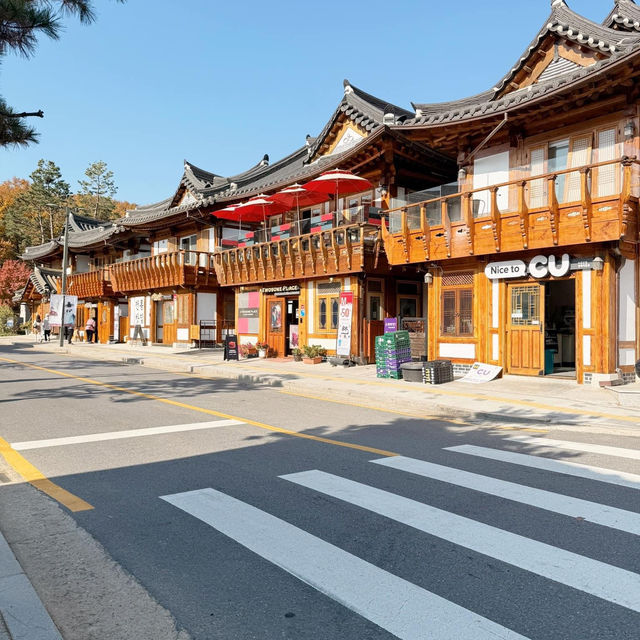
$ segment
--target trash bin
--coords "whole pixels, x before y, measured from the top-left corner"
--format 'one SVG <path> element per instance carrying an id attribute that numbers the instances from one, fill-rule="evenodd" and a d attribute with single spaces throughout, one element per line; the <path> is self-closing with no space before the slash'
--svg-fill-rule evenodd
<path id="1" fill-rule="evenodd" d="M 551 349 L 547 349 L 545 352 L 545 357 L 544 374 L 547 375 L 553 373 L 554 367 L 554 357 L 555 351 Z"/>
<path id="2" fill-rule="evenodd" d="M 402 376 L 405 381 L 423 383 L 423 369 L 424 363 L 420 362 L 406 362 L 401 365 Z"/>

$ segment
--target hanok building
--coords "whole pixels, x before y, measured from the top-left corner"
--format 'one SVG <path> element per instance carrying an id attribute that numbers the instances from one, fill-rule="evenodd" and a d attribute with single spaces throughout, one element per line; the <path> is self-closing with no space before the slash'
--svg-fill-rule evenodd
<path id="1" fill-rule="evenodd" d="M 459 173 L 457 183 L 409 195 L 404 205 L 391 211 L 383 232 L 386 254 L 391 265 L 424 265 L 428 280 L 429 358 L 451 358 L 461 371 L 477 360 L 502 366 L 507 373 L 531 375 L 557 374 L 575 377 L 580 383 L 634 378 L 633 365 L 640 356 L 638 241 L 640 49 L 640 8 L 629 0 L 620 0 L 601 25 L 577 15 L 561 0 L 553 1 L 549 18 L 512 68 L 493 88 L 473 97 L 442 104 L 415 104 L 415 114 L 391 129 L 458 159 Z"/>
<path id="2" fill-rule="evenodd" d="M 71 213 L 69 220 L 69 252 L 67 294 L 78 296 L 77 329 L 82 332 L 87 318 L 92 317 L 96 320 L 99 342 L 121 339 L 119 316 L 123 317 L 123 335 L 126 335 L 126 321 L 127 311 L 126 298 L 117 295 L 112 286 L 105 266 L 122 257 L 122 250 L 118 248 L 117 241 L 121 228 L 110 222 L 100 221 Z M 60 293 L 63 250 L 63 238 L 61 237 L 38 246 L 28 247 L 21 258 L 34 264 L 34 271 L 26 288 L 22 297 L 29 296 L 38 304 L 34 311 L 43 317 L 47 313 L 50 293 Z"/>
<path id="3" fill-rule="evenodd" d="M 455 174 L 455 162 L 421 143 L 412 141 L 395 126 L 411 114 L 362 91 L 345 81 L 343 98 L 320 135 L 287 157 L 255 174 L 248 183 L 238 185 L 216 194 L 216 207 L 261 193 L 273 194 L 293 184 L 309 184 L 330 169 L 349 170 L 363 179 L 364 189 L 355 185 L 326 195 L 315 205 L 290 207 L 288 211 L 268 217 L 262 231 L 252 229 L 239 238 L 239 246 L 216 254 L 215 263 L 221 288 L 232 286 L 236 289 L 237 327 L 241 343 L 255 343 L 258 339 L 267 341 L 273 354 L 288 355 L 294 346 L 316 344 L 335 352 L 338 321 L 338 299 L 341 291 L 352 291 L 354 314 L 351 353 L 359 362 L 374 362 L 374 338 L 383 332 L 383 318 L 387 316 L 420 316 L 422 312 L 422 278 L 415 267 L 389 268 L 380 241 L 380 213 L 408 191 L 419 189 Z"/>
<path id="4" fill-rule="evenodd" d="M 187 333 L 189 326 L 197 330 L 199 319 L 212 317 L 211 309 L 215 307 L 218 326 L 235 326 L 241 344 L 269 343 L 271 355 L 286 356 L 297 346 L 316 344 L 335 351 L 338 319 L 338 298 L 341 291 L 351 291 L 354 297 L 354 323 L 351 354 L 362 361 L 373 361 L 373 339 L 383 331 L 383 317 L 421 315 L 423 283 L 416 267 L 389 268 L 380 241 L 380 211 L 410 190 L 420 189 L 456 175 L 456 162 L 391 128 L 412 113 L 375 98 L 345 82 L 343 98 L 321 134 L 281 160 L 270 164 L 268 156 L 244 173 L 225 178 L 185 163 L 185 172 L 175 195 L 162 203 L 134 210 L 118 223 L 148 237 L 150 256 L 142 260 L 111 266 L 111 286 L 130 295 L 130 330 L 134 325 L 133 316 L 154 341 L 182 342 L 193 337 Z M 366 186 L 323 196 L 313 205 L 284 206 L 278 213 L 235 206 L 261 194 L 271 194 L 301 182 L 305 183 L 338 166 L 362 177 Z M 189 267 L 200 275 L 198 293 L 177 289 L 179 282 L 163 283 L 153 277 L 157 265 L 173 260 L 179 267 Z M 168 339 L 167 316 L 177 322 L 175 331 Z M 174 257 L 177 251 L 186 255 L 183 262 Z M 210 271 L 213 264 L 216 280 Z"/>

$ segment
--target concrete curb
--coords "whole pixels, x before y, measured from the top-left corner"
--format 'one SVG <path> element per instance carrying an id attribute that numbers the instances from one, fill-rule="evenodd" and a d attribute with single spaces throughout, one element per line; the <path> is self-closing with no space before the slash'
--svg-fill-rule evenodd
<path id="1" fill-rule="evenodd" d="M 9 640 L 63 640 L 61 636 L 28 578 L 16 558 L 3 535 L 0 532 L 0 613 L 9 634 Z M 0 638 L 3 630 L 0 626 Z"/>

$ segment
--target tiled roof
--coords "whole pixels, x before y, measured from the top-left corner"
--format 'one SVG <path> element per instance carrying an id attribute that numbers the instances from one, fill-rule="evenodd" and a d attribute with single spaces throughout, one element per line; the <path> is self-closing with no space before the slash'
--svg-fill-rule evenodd
<path id="1" fill-rule="evenodd" d="M 640 32 L 640 7 L 632 0 L 617 0 L 614 7 L 603 23 L 605 27 L 631 31 Z"/>
<path id="2" fill-rule="evenodd" d="M 123 229 L 112 222 L 93 219 L 71 214 L 69 218 L 69 248 L 78 249 L 99 243 L 103 243 L 116 233 Z M 21 260 L 36 260 L 50 255 L 58 251 L 63 245 L 63 235 L 57 238 L 37 246 L 27 247 L 21 256 Z"/>
<path id="3" fill-rule="evenodd" d="M 334 125 L 338 117 L 343 114 L 365 131 L 370 132 L 383 124 L 385 114 L 393 114 L 393 121 L 388 124 L 395 124 L 414 115 L 410 111 L 384 101 L 352 85 L 346 78 L 343 82 L 344 88 L 344 95 L 340 103 L 332 116 L 309 149 L 309 156 L 313 157 Z"/>
<path id="4" fill-rule="evenodd" d="M 489 90 L 471 97 L 456 101 L 441 103 L 412 103 L 416 111 L 415 117 L 404 121 L 404 126 L 429 125 L 437 125 L 490 115 L 503 112 L 528 101 L 532 101 L 544 95 L 574 84 L 586 77 L 596 74 L 603 69 L 640 51 L 640 35 L 616 30 L 592 22 L 570 10 L 563 0 L 553 0 L 551 14 L 545 24 L 515 65 L 501 80 L 496 86 Z M 522 67 L 544 38 L 552 33 L 609 56 L 588 67 L 574 68 L 568 67 L 558 74 L 549 74 L 537 83 L 499 96 L 500 93 Z"/>
<path id="5" fill-rule="evenodd" d="M 36 246 L 27 247 L 24 252 L 20 257 L 21 259 L 26 261 L 33 260 L 49 255 L 59 248 L 61 245 L 58 240 L 53 240 Z"/>
<path id="6" fill-rule="evenodd" d="M 394 115 L 392 124 L 414 115 L 410 111 L 384 101 L 353 86 L 344 80 L 345 92 L 340 104 L 319 136 L 315 137 L 307 136 L 306 144 L 285 157 L 273 163 L 269 163 L 268 156 L 246 171 L 226 178 L 204 171 L 185 161 L 185 169 L 181 183 L 186 185 L 197 199 L 196 203 L 191 201 L 181 205 L 173 206 L 175 196 L 154 204 L 130 210 L 118 223 L 125 227 L 135 227 L 173 216 L 198 207 L 207 207 L 217 203 L 223 203 L 249 197 L 263 191 L 271 191 L 292 182 L 310 178 L 329 167 L 335 167 L 340 160 L 346 157 L 362 144 L 355 146 L 344 153 L 320 158 L 313 162 L 309 160 L 317 150 L 339 116 L 344 113 L 348 118 L 370 133 L 376 131 L 382 126 L 385 114 Z"/>
<path id="7" fill-rule="evenodd" d="M 57 278 L 60 278 L 62 274 L 60 270 L 56 270 L 39 267 L 34 267 L 34 270 L 30 276 L 30 280 L 38 293 L 43 296 L 57 291 Z"/>

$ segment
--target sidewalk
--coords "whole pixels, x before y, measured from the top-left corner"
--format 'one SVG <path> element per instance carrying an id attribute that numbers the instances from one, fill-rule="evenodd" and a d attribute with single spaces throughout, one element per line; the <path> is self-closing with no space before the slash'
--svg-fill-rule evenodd
<path id="1" fill-rule="evenodd" d="M 32 585 L 13 553 L 2 533 L 0 533 L 0 640 L 63 640 Z"/>
<path id="2" fill-rule="evenodd" d="M 333 367 L 328 363 L 313 365 L 281 359 L 253 359 L 225 362 L 221 350 L 204 350 L 123 344 L 106 345 L 77 343 L 60 348 L 57 343 L 35 343 L 32 336 L 13 337 L 9 340 L 4 338 L 0 342 L 71 356 L 131 364 L 138 364 L 166 371 L 195 374 L 203 377 L 232 379 L 249 384 L 269 385 L 297 395 L 363 405 L 412 415 L 442 417 L 484 424 L 498 421 L 502 424 L 553 429 L 570 427 L 575 430 L 615 433 L 640 436 L 640 383 L 607 389 L 577 384 L 572 380 L 510 376 L 479 385 L 456 381 L 442 385 L 428 385 L 376 378 L 375 366 Z"/>

